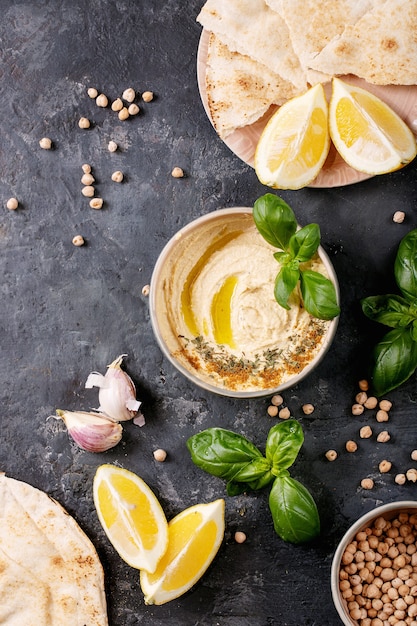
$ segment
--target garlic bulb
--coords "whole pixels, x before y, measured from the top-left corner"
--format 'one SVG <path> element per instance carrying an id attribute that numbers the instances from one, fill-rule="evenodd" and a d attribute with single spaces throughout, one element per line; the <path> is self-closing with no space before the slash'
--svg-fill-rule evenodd
<path id="1" fill-rule="evenodd" d="M 134 383 L 126 372 L 121 369 L 121 364 L 125 355 L 121 355 L 109 365 L 105 375 L 93 371 L 88 377 L 85 386 L 86 388 L 99 387 L 99 399 L 100 405 L 97 410 L 103 413 L 109 418 L 115 421 L 125 421 L 141 417 L 139 420 L 135 419 L 135 423 L 142 422 L 144 423 L 143 416 L 137 415 L 141 402 L 136 399 L 136 391 Z"/>
<path id="2" fill-rule="evenodd" d="M 122 426 L 100 413 L 90 413 L 81 411 L 77 412 L 68 411 L 57 409 L 55 419 L 62 419 L 66 425 L 69 434 L 79 447 L 90 452 L 103 452 L 117 445 L 122 437 Z"/>

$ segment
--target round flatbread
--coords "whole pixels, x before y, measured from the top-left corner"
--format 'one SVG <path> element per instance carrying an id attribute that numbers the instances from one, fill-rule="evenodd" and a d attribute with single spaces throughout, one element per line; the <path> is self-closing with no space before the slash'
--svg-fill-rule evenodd
<path id="1" fill-rule="evenodd" d="M 94 546 L 72 517 L 66 512 L 60 504 L 43 492 L 23 482 L 7 477 L 4 473 L 0 473 L 0 623 L 9 626 L 108 626 L 103 570 Z"/>

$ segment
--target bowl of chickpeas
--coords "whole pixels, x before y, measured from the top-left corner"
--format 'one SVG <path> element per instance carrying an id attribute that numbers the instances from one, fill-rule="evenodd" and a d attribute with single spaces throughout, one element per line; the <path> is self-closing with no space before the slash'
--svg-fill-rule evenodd
<path id="1" fill-rule="evenodd" d="M 382 505 L 365 514 L 354 523 L 344 535 L 337 548 L 333 558 L 331 574 L 331 587 L 333 600 L 337 611 L 343 623 L 347 626 L 417 626 L 417 501 L 400 501 Z"/>

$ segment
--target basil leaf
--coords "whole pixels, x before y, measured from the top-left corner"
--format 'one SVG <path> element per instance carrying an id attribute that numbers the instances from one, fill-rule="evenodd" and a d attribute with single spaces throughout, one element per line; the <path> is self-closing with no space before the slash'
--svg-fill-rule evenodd
<path id="1" fill-rule="evenodd" d="M 313 498 L 308 490 L 298 481 L 290 477 L 288 473 L 284 473 L 276 478 L 272 487 L 269 498 L 269 505 L 271 512 L 276 533 L 285 541 L 295 543 L 301 543 L 312 539 L 320 533 L 320 521 L 317 507 Z"/>
<path id="2" fill-rule="evenodd" d="M 389 295 L 375 296 L 368 297 L 361 300 L 362 311 L 369 319 L 394 328 L 407 326 L 415 320 L 417 316 L 410 308 L 410 304 L 403 297 L 395 295 Z"/>
<path id="3" fill-rule="evenodd" d="M 297 264 L 291 263 L 282 267 L 281 268 L 275 280 L 274 291 L 274 295 L 277 302 L 284 308 L 288 310 L 290 307 L 288 304 L 288 299 L 299 281 L 300 275 L 300 271 Z"/>
<path id="4" fill-rule="evenodd" d="M 255 200 L 253 211 L 253 217 L 256 226 L 261 235 L 269 244 L 282 250 L 287 250 L 288 244 L 291 237 L 296 231 L 297 227 L 297 223 L 293 212 L 286 202 L 279 197 L 269 193 Z"/>
<path id="5" fill-rule="evenodd" d="M 229 481 L 227 484 L 227 495 L 232 496 L 241 494 L 246 492 L 251 491 L 259 490 L 267 486 L 275 477 L 270 470 L 257 480 L 252 480 L 247 482 L 243 482 Z"/>
<path id="6" fill-rule="evenodd" d="M 291 238 L 289 242 L 289 250 L 293 258 L 301 262 L 305 262 L 311 259 L 315 253 L 316 253 L 320 243 L 320 229 L 318 225 L 313 223 L 306 226 L 297 231 Z"/>
<path id="7" fill-rule="evenodd" d="M 319 273 L 311 270 L 300 270 L 300 284 L 301 292 L 305 308 L 311 315 L 317 318 L 325 320 L 329 320 L 339 315 L 340 311 L 337 301 L 335 286 L 330 280 Z"/>
<path id="8" fill-rule="evenodd" d="M 376 395 L 381 396 L 392 390 L 402 384 L 413 374 L 417 367 L 417 344 L 413 338 L 412 330 L 408 328 L 400 328 L 389 331 L 377 345 L 374 350 L 373 386 Z"/>
<path id="9" fill-rule="evenodd" d="M 272 466 L 272 473 L 278 475 L 282 470 L 286 470 L 293 464 L 304 441 L 304 436 L 302 428 L 299 422 L 294 419 L 289 419 L 274 426 L 269 431 L 266 443 L 266 458 Z"/>
<path id="10" fill-rule="evenodd" d="M 257 480 L 270 471 L 269 463 L 254 444 L 241 435 L 221 428 L 214 427 L 205 430 L 189 438 L 187 442 L 187 447 L 190 452 L 193 462 L 199 467 L 212 475 L 234 482 Z"/>
<path id="11" fill-rule="evenodd" d="M 417 296 L 417 230 L 412 230 L 404 237 L 400 243 L 394 265 L 394 273 L 397 284 L 404 296 L 409 300 L 414 300 Z"/>

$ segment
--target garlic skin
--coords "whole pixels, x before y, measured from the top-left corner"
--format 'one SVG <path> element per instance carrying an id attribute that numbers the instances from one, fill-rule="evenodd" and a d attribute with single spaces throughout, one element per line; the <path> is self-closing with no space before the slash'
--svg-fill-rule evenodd
<path id="1" fill-rule="evenodd" d="M 90 373 L 85 384 L 86 388 L 99 387 L 99 399 L 100 405 L 97 410 L 103 413 L 109 418 L 117 422 L 132 420 L 135 416 L 139 417 L 138 412 L 141 402 L 136 399 L 136 389 L 134 383 L 126 372 L 121 369 L 121 364 L 125 355 L 121 355 L 109 365 L 105 375 L 95 372 Z M 141 420 L 135 420 L 135 423 L 144 423 L 143 415 Z"/>
<path id="2" fill-rule="evenodd" d="M 90 413 L 81 411 L 75 412 L 57 409 L 55 419 L 62 419 L 67 427 L 68 433 L 78 446 L 83 450 L 96 453 L 103 452 L 117 445 L 122 437 L 122 426 L 100 413 Z"/>

